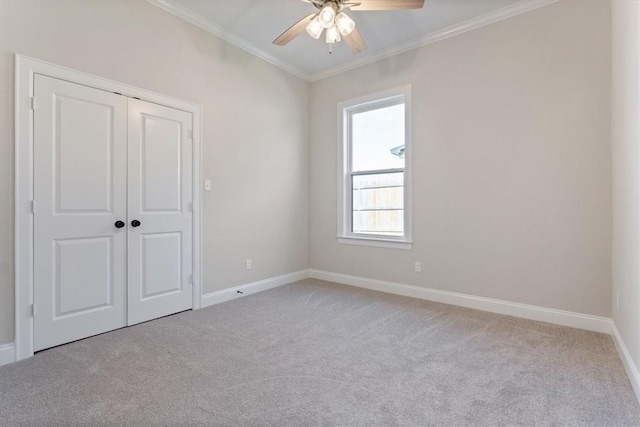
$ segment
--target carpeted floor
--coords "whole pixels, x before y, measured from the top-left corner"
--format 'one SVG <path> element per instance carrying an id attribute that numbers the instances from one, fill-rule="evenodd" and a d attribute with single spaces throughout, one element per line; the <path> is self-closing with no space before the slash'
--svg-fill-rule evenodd
<path id="1" fill-rule="evenodd" d="M 4 426 L 176 425 L 369 426 L 373 425 L 422 426 L 516 425 L 537 426 L 640 426 L 640 408 L 609 336 L 369 291 L 310 279 L 194 312 L 186 312 L 41 352 L 30 359 L 0 368 L 0 424 Z"/>

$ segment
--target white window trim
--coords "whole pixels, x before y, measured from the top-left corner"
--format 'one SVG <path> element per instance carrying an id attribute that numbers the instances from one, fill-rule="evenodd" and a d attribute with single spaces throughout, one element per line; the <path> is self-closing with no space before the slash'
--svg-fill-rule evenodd
<path id="1" fill-rule="evenodd" d="M 337 241 L 342 244 L 381 247 L 399 249 L 412 249 L 412 164 L 411 85 L 405 85 L 353 99 L 343 101 L 338 103 L 337 110 L 338 136 L 337 187 L 338 201 L 338 222 Z M 373 104 L 383 104 L 385 100 L 389 100 L 404 96 L 405 112 L 405 156 L 404 179 L 404 236 L 393 236 L 352 233 L 351 228 L 351 215 L 348 208 L 351 204 L 351 196 L 348 167 L 350 161 L 349 138 L 349 131 L 345 126 L 349 112 L 353 112 Z"/>

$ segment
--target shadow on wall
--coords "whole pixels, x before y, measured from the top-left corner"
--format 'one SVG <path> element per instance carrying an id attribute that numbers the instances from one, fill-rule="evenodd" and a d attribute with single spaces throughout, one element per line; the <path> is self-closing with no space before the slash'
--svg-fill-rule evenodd
<path id="1" fill-rule="evenodd" d="M 0 91 L 3 95 L 0 99 L 1 120 L 0 127 L 0 345 L 13 342 L 14 309 L 13 305 L 14 297 L 14 214 L 13 210 L 14 202 L 14 133 L 12 124 L 14 120 L 13 97 L 14 77 L 14 54 L 3 50 L 0 54 Z"/>

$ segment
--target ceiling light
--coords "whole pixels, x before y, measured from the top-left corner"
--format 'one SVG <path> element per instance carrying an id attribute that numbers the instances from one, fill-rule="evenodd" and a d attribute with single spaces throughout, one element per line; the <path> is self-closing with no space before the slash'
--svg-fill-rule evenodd
<path id="1" fill-rule="evenodd" d="M 340 32 L 337 26 L 333 26 L 329 27 L 326 31 L 326 43 L 335 43 L 340 42 L 341 38 L 340 36 Z"/>
<path id="2" fill-rule="evenodd" d="M 323 25 L 319 22 L 318 15 L 316 15 L 311 21 L 306 28 L 307 33 L 312 37 L 315 39 L 318 39 L 322 33 L 324 29 Z"/>
<path id="3" fill-rule="evenodd" d="M 327 5 L 319 12 L 318 17 L 319 21 L 324 28 L 328 28 L 334 25 L 335 16 L 336 14 L 334 9 L 332 5 Z"/>
<path id="4" fill-rule="evenodd" d="M 355 26 L 355 22 L 348 16 L 344 13 L 340 12 L 335 18 L 335 22 L 342 36 L 347 36 L 354 30 Z"/>

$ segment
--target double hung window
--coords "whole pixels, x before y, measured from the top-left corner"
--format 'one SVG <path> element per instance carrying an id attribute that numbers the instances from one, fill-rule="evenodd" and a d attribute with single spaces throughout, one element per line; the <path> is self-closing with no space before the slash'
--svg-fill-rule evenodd
<path id="1" fill-rule="evenodd" d="M 410 190 L 410 91 L 408 86 L 366 97 L 340 103 L 338 114 L 341 138 L 339 150 L 339 223 L 338 238 L 341 243 L 349 243 L 402 248 L 410 248 L 411 243 Z"/>

